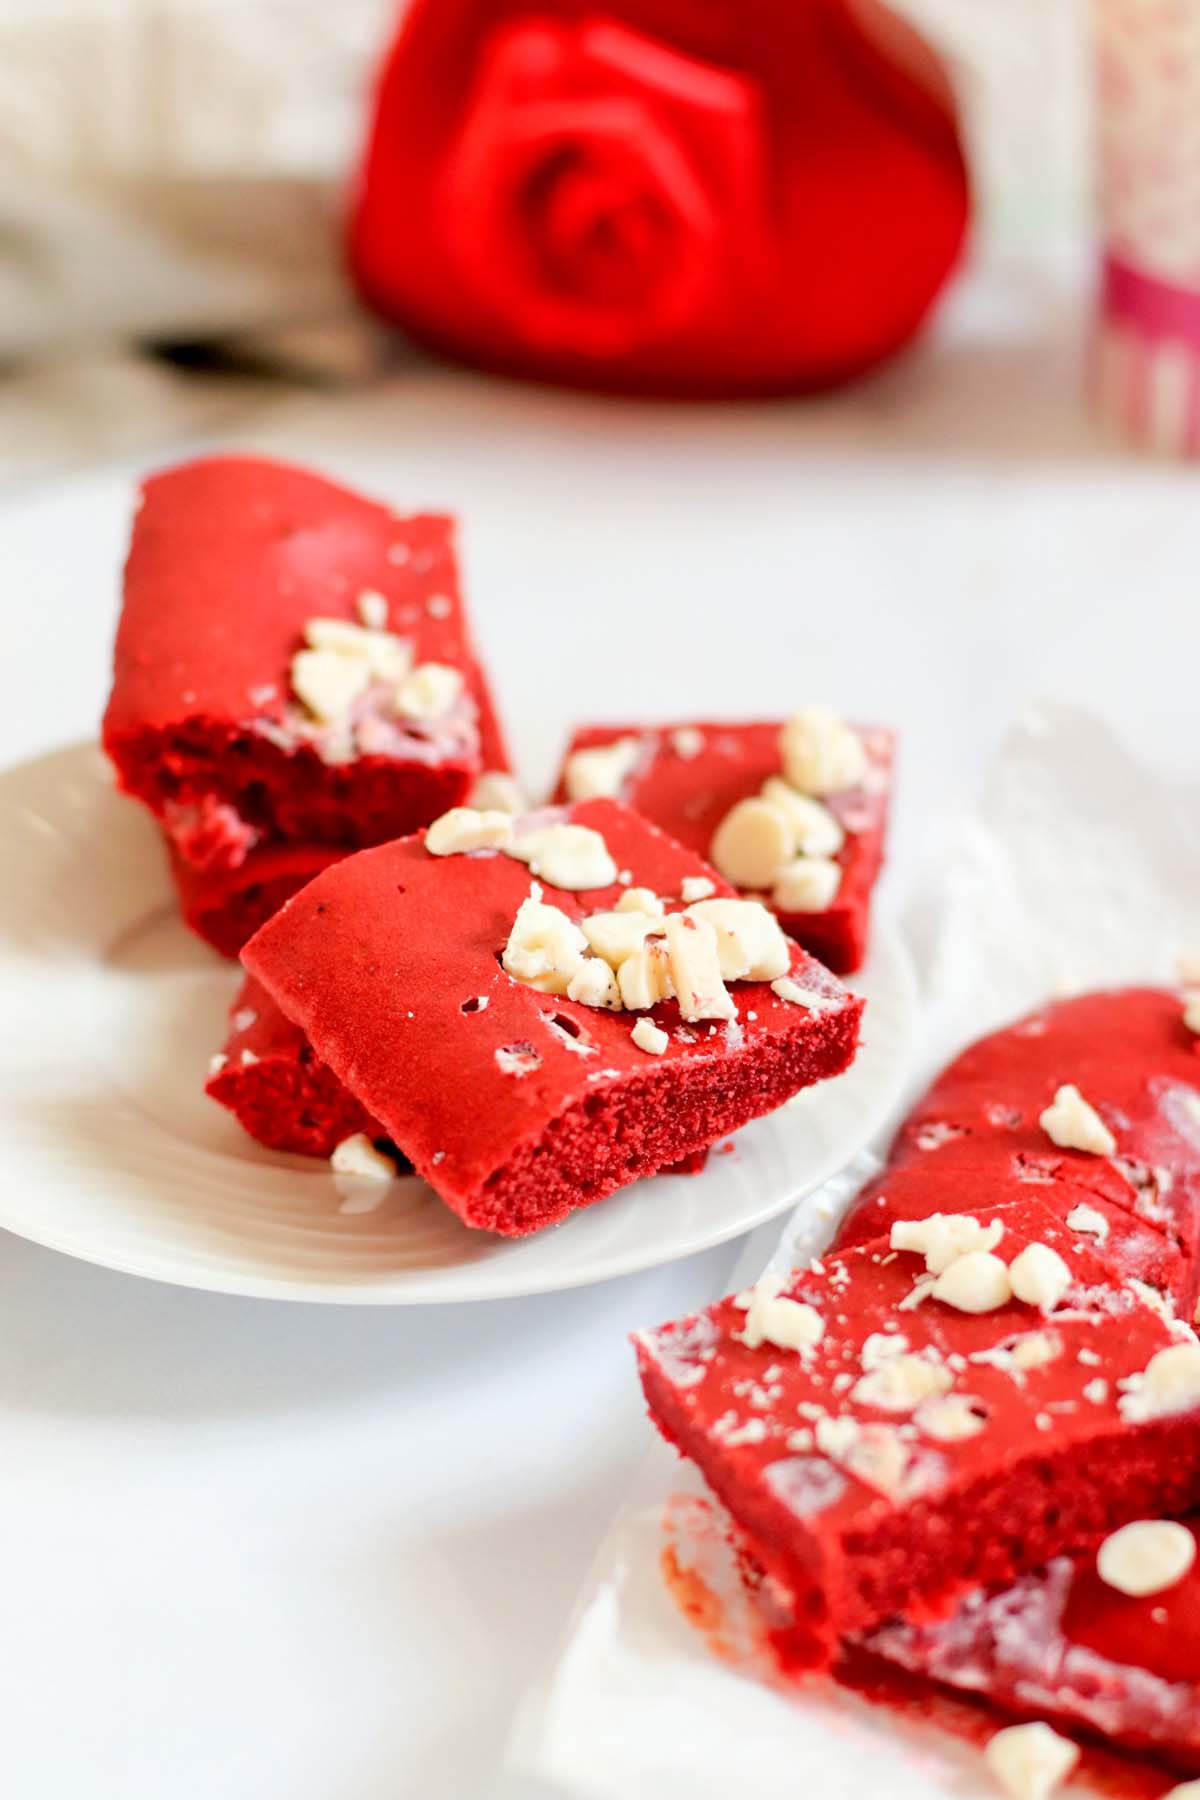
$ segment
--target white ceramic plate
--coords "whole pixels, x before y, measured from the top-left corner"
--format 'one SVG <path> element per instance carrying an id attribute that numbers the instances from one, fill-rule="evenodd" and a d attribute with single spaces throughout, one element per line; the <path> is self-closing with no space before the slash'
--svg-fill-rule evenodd
<path id="1" fill-rule="evenodd" d="M 421 1303 L 495 1298 L 571 1287 L 673 1260 L 739 1234 L 780 1212 L 839 1168 L 876 1128 L 899 1094 L 916 994 L 909 960 L 897 937 L 878 931 L 870 965 L 854 983 L 869 999 L 862 1050 L 849 1072 L 746 1128 L 698 1175 L 645 1180 L 533 1238 L 512 1243 L 467 1230 L 415 1176 L 389 1185 L 371 1211 L 356 1211 L 324 1165 L 259 1148 L 201 1089 L 208 1060 L 221 1043 L 238 975 L 179 924 L 156 833 L 138 805 L 118 797 L 99 751 L 76 746 L 0 775 L 0 836 L 11 876 L 0 903 L 0 1225 L 39 1243 L 101 1265 L 177 1284 L 265 1298 L 364 1303 Z"/>

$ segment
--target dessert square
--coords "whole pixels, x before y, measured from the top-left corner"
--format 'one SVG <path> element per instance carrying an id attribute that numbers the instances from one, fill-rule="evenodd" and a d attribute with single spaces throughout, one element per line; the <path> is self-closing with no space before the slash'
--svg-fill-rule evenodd
<path id="1" fill-rule="evenodd" d="M 746 723 L 691 721 L 664 726 L 586 725 L 574 731 L 561 766 L 555 797 L 569 801 L 604 794 L 635 808 L 718 868 L 738 889 L 770 904 L 786 932 L 838 974 L 860 967 L 868 944 L 871 895 L 882 866 L 894 751 L 893 733 L 879 727 L 851 727 L 824 708 L 810 708 L 792 721 Z"/>
<path id="2" fill-rule="evenodd" d="M 271 841 L 251 850 L 237 868 L 229 869 L 200 869 L 189 863 L 168 843 L 168 864 L 184 924 L 226 958 L 236 959 L 246 941 L 290 896 L 346 852 L 340 846 Z"/>
<path id="3" fill-rule="evenodd" d="M 1056 1213 L 1032 1198 L 986 1215 L 931 1219 L 834 1255 L 635 1339 L 641 1377 L 652 1417 L 665 1437 L 694 1462 L 746 1535 L 761 1564 L 784 1588 L 795 1620 L 787 1653 L 799 1664 L 826 1664 L 841 1639 L 874 1630 L 897 1615 L 918 1623 L 945 1610 L 966 1590 L 1012 1579 L 1069 1548 L 1083 1551 L 1129 1520 L 1187 1511 L 1200 1497 L 1200 1346 L 1186 1327 L 1166 1322 L 1105 1259 L 1067 1233 Z"/>
<path id="4" fill-rule="evenodd" d="M 214 457 L 168 469 L 145 482 L 133 527 L 103 740 L 124 789 L 149 806 L 181 863 L 204 873 L 238 871 L 257 849 L 282 843 L 351 849 L 413 830 L 461 800 L 482 770 L 505 767 L 495 716 L 464 614 L 449 518 L 401 515 L 303 469 L 251 457 Z"/>
<path id="5" fill-rule="evenodd" d="M 244 965 L 439 1195 L 467 1224 L 514 1236 L 539 1229 L 641 1177 L 686 1159 L 811 1083 L 841 1073 L 855 1054 L 862 1003 L 787 939 L 763 908 L 743 906 L 704 863 L 629 809 L 600 800 L 519 817 L 459 810 L 421 834 L 348 858 L 318 876 L 262 927 L 244 950 Z"/>

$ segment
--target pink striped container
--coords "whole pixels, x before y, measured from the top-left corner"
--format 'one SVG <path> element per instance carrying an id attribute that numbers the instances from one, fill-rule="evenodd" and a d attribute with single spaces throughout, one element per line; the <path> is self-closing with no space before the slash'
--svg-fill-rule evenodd
<path id="1" fill-rule="evenodd" d="M 1200 457 L 1200 0 L 1091 0 L 1097 51 L 1099 190 L 1104 249 L 1096 368 L 1097 402 L 1104 416 L 1133 441 L 1176 456 Z"/>

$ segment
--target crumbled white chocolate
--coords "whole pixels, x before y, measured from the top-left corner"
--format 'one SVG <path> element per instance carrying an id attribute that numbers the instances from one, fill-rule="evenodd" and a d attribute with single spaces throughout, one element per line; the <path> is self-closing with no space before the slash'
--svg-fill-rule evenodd
<path id="1" fill-rule="evenodd" d="M 344 1139 L 335 1147 L 330 1158 L 331 1167 L 335 1173 L 381 1181 L 393 1180 L 397 1172 L 395 1162 L 376 1148 L 366 1133 L 358 1132 Z"/>
<path id="2" fill-rule="evenodd" d="M 398 686 L 394 710 L 402 717 L 422 720 L 437 717 L 449 711 L 463 692 L 464 680 L 461 671 L 451 665 L 429 662 L 416 666 Z"/>
<path id="3" fill-rule="evenodd" d="M 646 1015 L 636 1021 L 631 1032 L 632 1041 L 641 1049 L 651 1054 L 660 1055 L 666 1051 L 669 1041 L 668 1033 L 659 1027 Z"/>
<path id="4" fill-rule="evenodd" d="M 736 803 L 724 817 L 713 836 L 710 847 L 710 860 L 721 874 L 737 888 L 760 890 L 770 888 L 793 854 L 794 839 L 790 821 L 782 809 L 761 798 L 748 798 Z"/>
<path id="5" fill-rule="evenodd" d="M 1083 1387 L 1081 1391 L 1085 1400 L 1092 1404 L 1102 1404 L 1107 1400 L 1109 1393 L 1109 1385 L 1105 1379 L 1097 1377 L 1087 1382 Z"/>
<path id="6" fill-rule="evenodd" d="M 930 1274 L 939 1275 L 957 1259 L 969 1253 L 994 1251 L 1003 1237 L 1003 1225 L 998 1219 L 985 1226 L 974 1215 L 935 1213 L 921 1219 L 894 1221 L 890 1230 L 889 1245 L 892 1250 L 911 1251 L 924 1255 L 926 1269 Z"/>
<path id="7" fill-rule="evenodd" d="M 1104 1242 L 1109 1234 L 1110 1226 L 1107 1217 L 1096 1209 L 1086 1204 L 1082 1203 L 1073 1208 L 1066 1218 L 1065 1222 L 1068 1228 L 1082 1235 L 1094 1236 L 1099 1242 Z"/>
<path id="8" fill-rule="evenodd" d="M 790 976 L 784 976 L 771 982 L 771 987 L 776 996 L 788 1003 L 802 1006 L 816 1012 L 838 1010 L 842 1001 L 803 986 Z"/>
<path id="9" fill-rule="evenodd" d="M 1038 1721 L 1004 1728 L 991 1737 L 983 1751 L 984 1762 L 999 1786 L 1014 1800 L 1046 1800 L 1073 1770 L 1080 1757 L 1079 1746 L 1053 1730 L 1048 1724 Z"/>
<path id="10" fill-rule="evenodd" d="M 849 1417 L 819 1417 L 814 1428 L 817 1447 L 866 1485 L 896 1502 L 913 1499 L 945 1478 L 944 1460 L 936 1453 L 914 1449 L 908 1439 L 914 1428 L 877 1422 L 863 1424 Z"/>
<path id="11" fill-rule="evenodd" d="M 1058 1146 L 1104 1156 L 1113 1156 L 1117 1147 L 1115 1138 L 1094 1108 L 1087 1102 L 1074 1084 L 1064 1084 L 1058 1088 L 1053 1103 L 1041 1113 L 1039 1123 L 1049 1138 Z"/>
<path id="12" fill-rule="evenodd" d="M 1070 1287 L 1072 1278 L 1070 1269 L 1061 1256 L 1049 1246 L 1038 1241 L 1025 1246 L 1007 1267 L 1013 1293 L 1018 1299 L 1047 1312 L 1059 1304 Z"/>
<path id="13" fill-rule="evenodd" d="M 525 1042 L 498 1047 L 493 1053 L 496 1064 L 501 1073 L 520 1079 L 526 1075 L 536 1071 L 541 1065 L 542 1058 L 532 1044 Z"/>
<path id="14" fill-rule="evenodd" d="M 425 603 L 425 609 L 428 616 L 440 620 L 449 617 L 453 609 L 453 604 L 448 595 L 436 593 L 429 596 Z"/>
<path id="15" fill-rule="evenodd" d="M 663 1000 L 673 997 L 674 992 L 667 949 L 661 941 L 651 940 L 621 963 L 618 976 L 622 1005 L 629 1010 L 647 1010 Z"/>
<path id="16" fill-rule="evenodd" d="M 665 909 L 662 899 L 651 889 L 644 887 L 628 887 L 616 902 L 615 911 L 620 912 L 633 912 L 659 918 L 663 916 Z"/>
<path id="17" fill-rule="evenodd" d="M 614 970 L 618 970 L 626 959 L 639 951 L 649 937 L 661 936 L 665 928 L 665 919 L 644 913 L 616 909 L 589 915 L 582 920 L 582 929 L 590 947 L 596 955 L 603 958 Z"/>
<path id="18" fill-rule="evenodd" d="M 588 943 L 582 931 L 561 909 L 541 902 L 530 895 L 519 908 L 501 959 L 505 971 L 518 981 L 544 992 L 566 994 L 571 980 L 581 967 Z"/>
<path id="19" fill-rule="evenodd" d="M 803 794 L 822 796 L 841 792 L 860 783 L 867 771 L 868 760 L 860 735 L 847 725 L 832 707 L 813 705 L 802 709 L 791 717 L 781 731 L 780 746 L 783 774 L 788 783 Z"/>
<path id="20" fill-rule="evenodd" d="M 924 1401 L 916 1410 L 913 1419 L 921 1433 L 940 1442 L 958 1442 L 978 1434 L 985 1427 L 986 1421 L 980 1402 L 968 1395 L 947 1394 Z"/>
<path id="21" fill-rule="evenodd" d="M 616 881 L 616 866 L 600 833 L 588 827 L 566 822 L 536 828 L 514 838 L 506 848 L 509 855 L 527 864 L 533 873 L 554 886 L 572 891 L 610 886 Z"/>
<path id="22" fill-rule="evenodd" d="M 1012 1344 L 1008 1354 L 1012 1367 L 1023 1373 L 1049 1365 L 1060 1358 L 1063 1352 L 1063 1342 L 1055 1331 L 1036 1331 L 1021 1335 Z"/>
<path id="23" fill-rule="evenodd" d="M 702 900 L 688 906 L 688 916 L 703 921 L 715 931 L 720 971 L 725 980 L 768 980 L 785 976 L 790 965 L 790 947 L 776 919 L 760 902 L 745 899 L 720 898 Z"/>
<path id="24" fill-rule="evenodd" d="M 345 619 L 313 618 L 306 623 L 304 633 L 307 646 L 312 650 L 333 652 L 366 667 L 370 677 L 393 685 L 403 679 L 411 667 L 411 649 L 406 640 L 382 630 L 368 629 Z"/>
<path id="25" fill-rule="evenodd" d="M 794 855 L 835 857 L 845 842 L 845 831 L 835 816 L 821 801 L 800 792 L 778 776 L 771 776 L 763 785 L 761 792 L 763 798 L 778 806 L 789 818 L 792 827 Z"/>
<path id="26" fill-rule="evenodd" d="M 564 769 L 564 785 L 568 799 L 574 802 L 597 798 L 618 798 L 628 777 L 638 762 L 640 751 L 639 741 L 633 737 L 622 737 L 609 744 L 575 751 L 567 759 Z"/>
<path id="27" fill-rule="evenodd" d="M 223 1053 L 216 1053 L 210 1057 L 208 1065 L 208 1074 L 210 1078 L 218 1075 L 228 1062 L 228 1057 Z"/>
<path id="28" fill-rule="evenodd" d="M 1010 1301 L 1012 1294 L 1007 1267 L 1002 1260 L 990 1252 L 976 1250 L 957 1257 L 937 1278 L 932 1289 L 932 1297 L 960 1311 L 978 1314 L 1002 1308 Z"/>
<path id="29" fill-rule="evenodd" d="M 732 1019 L 737 1017 L 736 1005 L 724 984 L 718 953 L 716 929 L 707 921 L 687 912 L 669 915 L 665 921 L 667 947 L 671 979 L 678 1000 L 681 1018 L 687 1023 L 706 1019 Z"/>
<path id="30" fill-rule="evenodd" d="M 514 816 L 526 810 L 526 800 L 514 778 L 507 771 L 483 771 L 477 778 L 468 795 L 466 804 L 480 811 L 500 811 Z"/>
<path id="31" fill-rule="evenodd" d="M 361 624 L 369 630 L 379 632 L 386 631 L 389 614 L 388 601 L 384 595 L 374 590 L 363 590 L 358 595 L 355 604 L 356 611 Z"/>
<path id="32" fill-rule="evenodd" d="M 1123 1390 L 1117 1406 L 1126 1422 L 1138 1423 L 1200 1408 L 1200 1343 L 1190 1341 L 1172 1344 L 1156 1353 L 1142 1372 L 1123 1379 L 1118 1385 Z"/>
<path id="33" fill-rule="evenodd" d="M 1142 1597 L 1162 1592 L 1174 1586 L 1187 1574 L 1196 1558 L 1196 1541 L 1187 1527 L 1175 1521 L 1159 1519 L 1134 1521 L 1113 1532 L 1100 1545 L 1096 1560 L 1097 1573 L 1107 1585 L 1128 1596 Z"/>
<path id="34" fill-rule="evenodd" d="M 230 1022 L 234 1031 L 239 1033 L 250 1029 L 257 1020 L 259 1014 L 253 1007 L 241 1007 L 232 1014 Z"/>
<path id="35" fill-rule="evenodd" d="M 259 1059 L 255 1052 L 247 1047 L 243 1047 L 239 1054 L 239 1060 L 243 1066 L 251 1066 L 257 1063 Z"/>
<path id="36" fill-rule="evenodd" d="M 824 1321 L 820 1313 L 807 1303 L 782 1295 L 785 1277 L 777 1271 L 768 1271 L 754 1285 L 735 1296 L 734 1304 L 746 1313 L 744 1329 L 737 1337 L 750 1348 L 756 1348 L 765 1342 L 785 1350 L 794 1350 L 804 1358 L 810 1357 L 824 1336 Z"/>
<path id="37" fill-rule="evenodd" d="M 608 963 L 599 957 L 589 957 L 582 961 L 568 983 L 566 991 L 568 999 L 590 1006 L 620 1011 L 622 1003 L 616 976 Z"/>
<path id="38" fill-rule="evenodd" d="M 838 863 L 827 857 L 804 856 L 791 861 L 779 870 L 772 886 L 771 895 L 773 905 L 784 913 L 813 913 L 827 910 L 832 904 L 841 885 L 842 871 Z"/>
<path id="39" fill-rule="evenodd" d="M 344 721 L 355 702 L 371 683 L 371 670 L 368 662 L 328 649 L 305 649 L 296 653 L 291 663 L 291 684 L 294 692 L 312 716 L 322 724 L 333 725 Z"/>
<path id="40" fill-rule="evenodd" d="M 704 747 L 703 734 L 695 727 L 686 726 L 675 729 L 671 735 L 672 748 L 679 757 L 685 760 L 692 760 L 700 754 Z"/>
<path id="41" fill-rule="evenodd" d="M 886 1359 L 863 1375 L 853 1387 L 851 1397 L 856 1403 L 894 1412 L 912 1412 L 922 1402 L 946 1394 L 953 1385 L 953 1373 L 943 1365 L 919 1354 L 903 1353 Z"/>
<path id="42" fill-rule="evenodd" d="M 680 889 L 681 899 L 687 904 L 703 901 L 716 892 L 715 883 L 707 876 L 687 876 L 682 879 Z"/>
<path id="43" fill-rule="evenodd" d="M 511 815 L 500 811 L 480 811 L 470 807 L 454 807 L 428 826 L 424 842 L 427 851 L 434 856 L 461 854 L 473 851 L 501 849 L 506 847 L 512 835 Z"/>
<path id="44" fill-rule="evenodd" d="M 860 1364 L 864 1371 L 869 1372 L 881 1366 L 884 1362 L 902 1356 L 909 1348 L 908 1339 L 899 1331 L 870 1333 L 864 1341 L 860 1354 Z"/>

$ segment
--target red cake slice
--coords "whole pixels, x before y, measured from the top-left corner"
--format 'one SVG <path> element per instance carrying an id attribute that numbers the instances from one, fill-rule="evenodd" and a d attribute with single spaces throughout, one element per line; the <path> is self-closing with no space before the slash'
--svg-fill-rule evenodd
<path id="1" fill-rule="evenodd" d="M 182 863 L 205 873 L 236 871 L 262 846 L 356 848 L 411 831 L 460 801 L 484 767 L 505 767 L 491 703 L 464 614 L 448 517 L 404 516 L 299 468 L 250 457 L 216 457 L 168 469 L 145 482 L 133 528 L 103 741 L 124 789 L 149 805 Z M 237 935 L 232 922 L 213 929 L 227 939 Z M 198 901 L 198 918 L 213 910 Z"/>
<path id="2" fill-rule="evenodd" d="M 168 842 L 169 865 L 184 923 L 224 956 L 235 959 L 248 939 L 290 896 L 346 852 L 335 845 L 269 843 L 253 849 L 235 870 L 201 870 L 186 862 Z"/>
<path id="3" fill-rule="evenodd" d="M 800 1664 L 827 1663 L 841 1638 L 871 1631 L 897 1615 L 921 1622 L 976 1586 L 1008 1581 L 1069 1548 L 1084 1549 L 1130 1519 L 1187 1510 L 1200 1499 L 1200 1343 L 1144 1302 L 1117 1269 L 1066 1231 L 1056 1213 L 1032 1198 L 980 1217 L 926 1222 L 921 1254 L 879 1238 L 637 1338 L 639 1368 L 651 1415 L 665 1437 L 694 1462 L 746 1535 L 762 1565 L 788 1593 L 796 1622 L 788 1652 Z"/>
<path id="4" fill-rule="evenodd" d="M 499 822 L 516 846 L 434 855 L 419 835 L 346 859 L 318 876 L 257 932 L 244 951 L 245 966 L 435 1190 L 468 1224 L 511 1235 L 531 1232 L 641 1177 L 683 1160 L 812 1083 L 843 1071 L 854 1055 L 862 1003 L 786 939 L 762 908 L 747 909 L 774 934 L 770 978 L 722 981 L 714 972 L 728 945 L 688 897 L 699 883 L 707 904 L 732 893 L 701 861 L 636 814 L 605 800 Z M 618 979 L 593 943 L 633 930 L 641 945 Z M 714 981 L 692 980 L 694 957 L 711 958 Z M 562 963 L 542 953 L 551 939 L 562 940 Z M 665 909 L 659 918 L 637 911 L 655 898 Z M 541 945 L 517 942 L 526 929 L 544 934 Z"/>
<path id="5" fill-rule="evenodd" d="M 771 904 L 786 932 L 838 974 L 860 967 L 867 948 L 871 895 L 882 865 L 891 783 L 894 735 L 879 727 L 847 727 L 827 718 L 829 729 L 850 734 L 861 750 L 840 773 L 818 754 L 816 770 L 791 769 L 810 791 L 803 794 L 784 779 L 783 723 L 689 721 L 667 726 L 591 725 L 577 729 L 570 740 L 558 778 L 557 798 L 576 799 L 603 792 L 637 809 L 687 846 L 714 863 L 740 888 Z M 766 833 L 766 851 L 733 849 L 728 867 L 723 864 L 719 836 L 734 809 L 765 797 L 769 811 L 756 822 Z M 809 863 L 798 879 L 774 886 L 770 868 L 776 854 Z M 776 804 L 799 819 L 792 830 L 773 822 L 780 835 L 772 850 L 770 808 Z M 827 709 L 811 708 L 808 713 L 825 716 Z"/>
<path id="6" fill-rule="evenodd" d="M 1130 1750 L 1158 1755 L 1189 1772 L 1200 1772 L 1200 1560 L 1193 1550 L 1190 1568 L 1163 1589 L 1134 1595 L 1113 1587 L 1099 1575 L 1096 1558 L 1059 1557 L 1006 1588 L 976 1590 L 946 1620 L 926 1623 L 890 1622 L 863 1643 L 865 1652 L 946 1687 L 985 1697 L 990 1703 L 1020 1716 L 1047 1718 Z M 1200 1517 L 1195 1516 L 1182 1527 L 1200 1544 Z"/>

